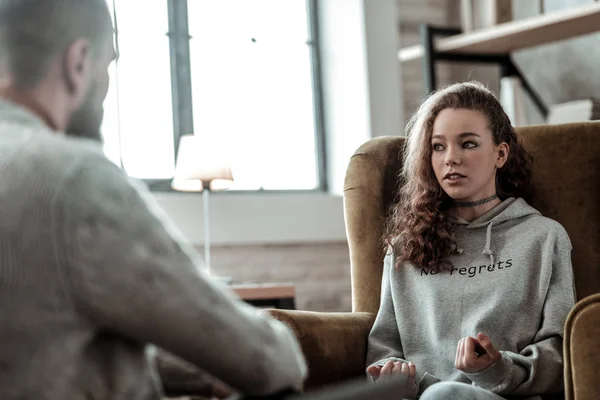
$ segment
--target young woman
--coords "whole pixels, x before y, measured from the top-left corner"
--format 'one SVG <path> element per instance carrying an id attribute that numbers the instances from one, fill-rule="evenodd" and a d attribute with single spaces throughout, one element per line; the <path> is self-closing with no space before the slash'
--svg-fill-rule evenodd
<path id="1" fill-rule="evenodd" d="M 509 119 L 492 93 L 479 83 L 470 82 L 452 85 L 431 95 L 422 105 L 409 123 L 399 201 L 393 208 L 386 237 L 389 251 L 385 258 L 380 309 L 369 337 L 366 373 L 373 379 L 403 379 L 407 390 L 398 397 L 429 399 L 466 399 L 497 400 L 505 397 L 534 398 L 542 394 L 561 391 L 563 386 L 562 334 L 564 322 L 575 301 L 568 234 L 560 224 L 542 216 L 523 199 L 530 191 L 531 158 L 518 141 Z"/>

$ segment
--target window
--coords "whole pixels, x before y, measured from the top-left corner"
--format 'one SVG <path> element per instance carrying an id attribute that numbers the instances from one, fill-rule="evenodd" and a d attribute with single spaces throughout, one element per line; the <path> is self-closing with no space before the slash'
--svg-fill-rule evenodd
<path id="1" fill-rule="evenodd" d="M 126 170 L 131 176 L 152 181 L 156 187 L 168 188 L 174 171 L 175 152 L 180 135 L 191 133 L 198 135 L 212 135 L 228 142 L 232 155 L 232 168 L 236 182 L 234 190 L 310 190 L 322 187 L 319 167 L 322 163 L 321 134 L 318 130 L 320 117 L 318 79 L 314 66 L 317 54 L 311 21 L 311 3 L 304 0 L 188 0 L 186 21 L 181 20 L 186 14 L 175 9 L 186 3 L 181 0 L 146 1 L 138 0 L 111 0 L 111 9 L 116 15 L 116 39 L 120 56 L 118 63 L 111 67 L 111 83 L 105 105 L 105 120 L 102 126 L 107 156 Z M 190 90 L 177 91 L 182 84 Z M 191 125 L 194 132 L 185 131 Z"/>
<path id="2" fill-rule="evenodd" d="M 168 33 L 167 3 L 163 1 L 122 0 L 116 2 L 117 20 L 116 26 L 119 56 L 118 62 L 111 65 L 110 75 L 111 83 L 105 104 L 105 115 L 102 130 L 105 141 L 105 152 L 109 158 L 122 166 L 133 177 L 145 179 L 170 179 L 174 172 L 173 108 L 172 104 L 171 89 L 170 58 Z M 144 18 L 140 18 L 140 11 L 143 7 Z"/>

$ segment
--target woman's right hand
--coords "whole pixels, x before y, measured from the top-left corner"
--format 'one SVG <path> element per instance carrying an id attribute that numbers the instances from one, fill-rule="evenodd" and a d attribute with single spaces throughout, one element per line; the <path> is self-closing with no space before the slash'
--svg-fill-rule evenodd
<path id="1" fill-rule="evenodd" d="M 396 377 L 403 376 L 407 377 L 405 386 L 406 390 L 404 398 L 414 398 L 418 391 L 416 383 L 416 367 L 412 362 L 390 361 L 392 360 L 386 362 L 383 366 L 370 366 L 367 370 L 368 375 L 376 382 L 380 379 L 392 379 Z"/>

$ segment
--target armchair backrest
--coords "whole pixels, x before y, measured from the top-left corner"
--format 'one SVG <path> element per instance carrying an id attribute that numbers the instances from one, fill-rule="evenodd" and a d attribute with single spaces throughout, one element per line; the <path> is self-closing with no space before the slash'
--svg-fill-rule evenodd
<path id="1" fill-rule="evenodd" d="M 560 125 L 543 125 L 518 128 L 517 133 L 527 151 L 533 156 L 533 195 L 526 200 L 544 215 L 561 223 L 569 234 L 573 247 L 572 258 L 578 299 L 600 291 L 600 121 Z M 382 137 L 370 140 L 360 147 L 351 158 L 346 175 L 344 191 L 344 213 L 350 252 L 352 284 L 352 309 L 356 312 L 378 312 L 384 253 L 382 239 L 386 214 L 398 191 L 398 175 L 402 165 L 403 137 Z"/>

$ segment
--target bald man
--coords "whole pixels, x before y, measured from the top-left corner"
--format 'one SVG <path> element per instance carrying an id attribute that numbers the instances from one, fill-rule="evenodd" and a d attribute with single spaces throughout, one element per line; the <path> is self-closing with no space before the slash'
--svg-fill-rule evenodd
<path id="1" fill-rule="evenodd" d="M 300 385 L 306 375 L 306 365 L 297 342 L 290 330 L 280 322 L 258 315 L 254 309 L 240 301 L 225 287 L 217 286 L 199 271 L 196 254 L 161 212 L 145 189 L 138 186 L 103 155 L 100 138 L 102 106 L 109 85 L 108 66 L 115 58 L 111 18 L 104 0 L 0 0 L 0 399 L 66 400 L 70 399 L 157 400 L 164 394 L 156 368 L 155 346 L 189 362 L 242 394 L 261 395 Z"/>

